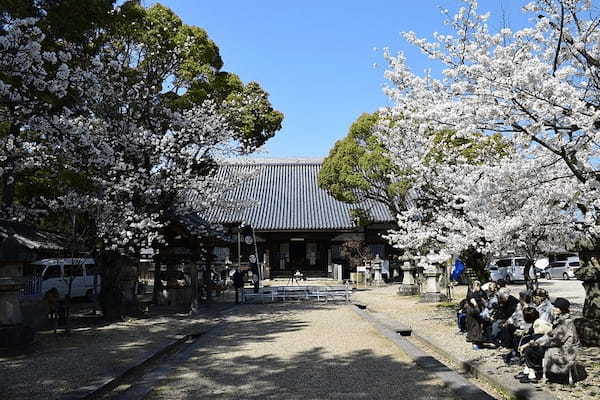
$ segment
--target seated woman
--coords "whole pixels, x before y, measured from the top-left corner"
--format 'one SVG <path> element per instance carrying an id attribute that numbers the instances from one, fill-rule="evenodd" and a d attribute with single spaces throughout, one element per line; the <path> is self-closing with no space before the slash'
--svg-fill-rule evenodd
<path id="1" fill-rule="evenodd" d="M 553 305 L 550 301 L 548 297 L 548 292 L 543 289 L 538 289 L 533 292 L 533 297 L 532 299 L 540 315 L 541 319 L 553 325 L 553 322 L 555 315 L 553 311 Z"/>
<path id="2" fill-rule="evenodd" d="M 536 382 L 540 377 L 545 381 L 548 373 L 555 375 L 568 375 L 575 362 L 579 341 L 573 321 L 569 313 L 570 303 L 567 299 L 558 297 L 552 304 L 554 307 L 553 312 L 555 316 L 554 321 L 554 326 L 550 332 L 521 346 L 529 370 L 526 378 L 522 378 L 520 382 Z"/>
<path id="3" fill-rule="evenodd" d="M 466 298 L 462 300 L 461 300 L 457 308 L 456 314 L 458 330 L 459 335 L 460 334 L 466 333 L 467 329 L 466 328 L 466 310 L 467 300 Z"/>
<path id="4" fill-rule="evenodd" d="M 542 363 L 545 352 L 545 349 L 537 346 L 531 346 L 531 343 L 538 339 L 542 338 L 545 334 L 549 333 L 552 329 L 551 325 L 541 318 L 537 318 L 534 323 L 529 333 L 522 338 L 518 349 L 518 353 L 521 354 L 525 364 L 524 370 L 515 376 L 522 383 L 536 382 L 542 374 Z"/>
<path id="5" fill-rule="evenodd" d="M 481 289 L 480 281 L 474 281 L 471 289 L 468 295 L 465 307 L 466 318 L 465 322 L 467 331 L 467 341 L 472 343 L 474 349 L 480 349 L 483 344 L 486 340 L 484 322 L 481 316 L 481 312 L 484 310 L 486 302 L 486 294 Z"/>
<path id="6" fill-rule="evenodd" d="M 507 288 L 502 288 L 497 293 L 498 304 L 494 313 L 492 326 L 491 337 L 495 342 L 501 342 L 502 340 L 503 331 L 506 325 L 506 321 L 513 315 L 516 310 L 519 303 L 519 300 L 510 294 L 510 290 Z"/>
<path id="7" fill-rule="evenodd" d="M 511 349 L 511 352 L 504 357 L 505 362 L 509 364 L 522 364 L 521 355 L 519 352 L 519 347 L 524 344 L 533 339 L 540 336 L 536 337 L 533 327 L 534 322 L 539 319 L 539 312 L 533 307 L 525 307 L 522 312 L 522 321 L 518 322 L 518 328 L 512 332 L 511 336 L 506 338 L 507 344 L 506 342 L 507 347 Z"/>
<path id="8" fill-rule="evenodd" d="M 525 291 L 519 293 L 519 300 L 514 311 L 502 326 L 501 341 L 502 346 L 511 349 L 515 349 L 514 343 L 515 334 L 517 331 L 521 331 L 519 337 L 523 335 L 523 333 L 528 331 L 535 319 L 528 324 L 524 320 L 523 312 L 526 307 L 531 307 L 531 297 L 529 293 Z M 510 357 L 514 356 L 514 351 L 511 351 Z"/>

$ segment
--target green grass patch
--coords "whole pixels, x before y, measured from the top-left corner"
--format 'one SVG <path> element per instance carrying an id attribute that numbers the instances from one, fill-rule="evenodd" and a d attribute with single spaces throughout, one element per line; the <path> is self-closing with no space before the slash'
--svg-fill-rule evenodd
<path id="1" fill-rule="evenodd" d="M 459 305 L 457 304 L 459 303 L 451 301 L 449 302 L 441 302 L 437 304 L 436 305 L 437 308 L 444 308 L 442 309 L 449 308 L 455 308 Z"/>

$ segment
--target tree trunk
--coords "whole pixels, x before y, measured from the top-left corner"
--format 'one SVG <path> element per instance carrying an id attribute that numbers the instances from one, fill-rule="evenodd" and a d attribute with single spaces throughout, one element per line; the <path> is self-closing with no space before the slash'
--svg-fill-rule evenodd
<path id="1" fill-rule="evenodd" d="M 485 282 L 489 280 L 489 273 L 486 269 L 486 257 L 471 247 L 462 253 L 460 258 L 464 261 L 466 267 L 470 268 L 475 274 L 478 280 L 482 282 Z"/>
<path id="2" fill-rule="evenodd" d="M 137 276 L 135 268 L 132 264 L 129 259 L 114 252 L 101 252 L 96 259 L 96 262 L 100 268 L 102 276 L 101 282 L 100 305 L 105 319 L 110 320 L 117 320 L 129 315 L 134 315 L 139 316 L 141 312 L 135 291 L 135 284 L 137 280 Z"/>
<path id="3" fill-rule="evenodd" d="M 583 251 L 579 252 L 583 266 L 576 270 L 575 274 L 577 278 L 582 281 L 586 294 L 583 311 L 583 318 L 575 320 L 575 323 L 581 340 L 584 345 L 591 346 L 600 346 L 600 249 L 593 251 Z"/>

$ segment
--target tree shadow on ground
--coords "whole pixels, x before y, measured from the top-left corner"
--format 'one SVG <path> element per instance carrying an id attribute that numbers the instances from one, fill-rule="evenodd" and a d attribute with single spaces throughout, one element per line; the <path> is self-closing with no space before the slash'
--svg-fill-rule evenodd
<path id="1" fill-rule="evenodd" d="M 175 340 L 175 335 L 207 332 L 219 322 L 219 311 L 232 307 L 230 303 L 201 308 L 200 314 L 192 317 L 188 315 L 186 307 L 162 306 L 152 308 L 146 318 L 120 322 L 91 324 L 73 328 L 70 335 L 48 331 L 41 332 L 37 335 L 35 344 L 20 354 L 0 353 L 1 386 L 7 399 L 47 399 L 49 393 L 56 395 L 70 391 L 117 376 Z M 256 306 L 239 306 L 228 312 L 231 316 L 255 313 Z M 284 331 L 302 329 L 301 325 L 295 322 L 278 323 L 277 330 Z M 247 335 L 254 335 L 260 329 L 261 323 L 254 323 L 254 327 L 257 331 L 246 330 Z M 262 331 L 276 330 L 271 322 L 264 322 L 265 326 Z M 268 341 L 270 336 L 266 335 L 263 340 Z"/>
<path id="2" fill-rule="evenodd" d="M 319 346 L 319 337 L 307 339 L 308 345 L 303 348 L 293 344 L 288 348 L 274 348 L 281 345 L 275 340 L 288 333 L 305 329 L 311 324 L 302 318 L 302 310 L 330 310 L 337 313 L 353 313 L 348 308 L 325 305 L 296 304 L 286 306 L 248 307 L 213 333 L 194 345 L 194 350 L 173 361 L 174 367 L 160 376 L 156 384 L 157 390 L 151 398 L 178 399 L 318 399 L 455 399 L 446 391 L 442 391 L 433 373 L 420 369 L 411 362 L 402 362 L 390 355 L 380 354 L 369 348 L 361 348 L 351 351 L 332 351 L 332 347 Z M 324 337 L 332 333 L 326 330 L 319 333 Z M 253 353 L 252 348 L 261 348 L 260 353 Z"/>

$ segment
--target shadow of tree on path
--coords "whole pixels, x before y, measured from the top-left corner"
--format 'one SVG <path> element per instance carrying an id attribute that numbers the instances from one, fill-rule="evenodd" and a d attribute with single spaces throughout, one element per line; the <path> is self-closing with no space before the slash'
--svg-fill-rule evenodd
<path id="1" fill-rule="evenodd" d="M 151 399 L 303 399 L 455 399 L 453 395 L 440 388 L 438 380 L 431 373 L 417 367 L 411 362 L 401 362 L 392 355 L 380 354 L 364 346 L 353 351 L 333 351 L 330 346 L 320 346 L 318 337 L 307 339 L 307 343 L 315 343 L 301 348 L 293 344 L 288 348 L 281 348 L 277 339 L 289 333 L 303 330 L 311 324 L 303 318 L 302 312 L 308 310 L 329 310 L 333 313 L 353 313 L 350 309 L 324 305 L 305 305 L 271 306 L 245 310 L 195 344 L 193 350 L 173 362 L 174 366 L 157 380 L 156 390 Z M 261 348 L 260 354 L 253 355 L 252 348 Z M 326 330 L 320 333 L 324 337 L 332 333 Z M 398 351 L 394 347 L 386 353 Z"/>

